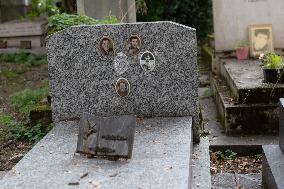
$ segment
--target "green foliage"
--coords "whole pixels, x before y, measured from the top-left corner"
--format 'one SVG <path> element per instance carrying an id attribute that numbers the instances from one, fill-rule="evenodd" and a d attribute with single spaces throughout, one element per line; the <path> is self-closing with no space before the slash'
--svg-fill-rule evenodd
<path id="1" fill-rule="evenodd" d="M 16 73 L 12 71 L 2 71 L 1 73 L 0 71 L 0 75 L 4 76 L 5 77 L 9 80 L 12 80 L 18 78 L 19 75 Z"/>
<path id="2" fill-rule="evenodd" d="M 210 131 L 208 130 L 201 130 L 200 133 L 200 137 L 204 138 L 208 136 L 209 134 L 210 136 Z"/>
<path id="3" fill-rule="evenodd" d="M 262 61 L 263 65 L 265 69 L 280 69 L 284 67 L 283 60 L 282 56 L 280 55 L 275 54 L 277 53 L 272 52 L 265 54 L 266 55 L 260 57 L 260 58 Z"/>
<path id="4" fill-rule="evenodd" d="M 49 17 L 48 22 L 48 35 L 50 35 L 54 34 L 54 33 L 70 27 L 76 25 L 87 25 L 106 24 L 112 24 L 117 23 L 119 22 L 117 18 L 114 16 L 108 16 L 105 18 L 101 20 L 96 20 L 87 16 L 83 15 L 69 14 L 63 13 L 61 14 L 57 14 L 53 16 Z"/>
<path id="5" fill-rule="evenodd" d="M 20 64 L 24 64 L 30 66 L 35 66 L 43 64 L 47 64 L 47 56 L 45 55 L 37 55 L 26 52 L 22 51 L 24 52 L 16 53 L 6 53 L 0 54 L 0 63 L 3 62 L 10 62 Z"/>
<path id="6" fill-rule="evenodd" d="M 262 159 L 262 154 L 259 154 L 255 155 L 256 162 L 257 161 Z"/>
<path id="7" fill-rule="evenodd" d="M 39 88 L 34 90 L 28 89 L 12 94 L 9 98 L 9 100 L 12 106 L 20 110 L 18 111 L 24 114 L 27 115 L 28 115 L 31 110 L 34 109 L 39 102 L 39 101 L 45 97 L 49 94 L 49 88 L 47 87 L 42 87 L 44 88 Z"/>
<path id="8" fill-rule="evenodd" d="M 224 160 L 222 159 L 227 160 L 232 160 L 236 159 L 236 155 L 238 154 L 229 149 L 228 148 L 225 152 L 219 151 L 216 152 L 217 161 L 218 160 Z"/>
<path id="9" fill-rule="evenodd" d="M 0 125 L 7 127 L 2 131 L 0 133 L 1 136 L 8 140 L 12 139 L 19 140 L 27 140 L 31 142 L 37 142 L 44 137 L 45 133 L 42 131 L 44 130 L 42 124 L 39 123 L 31 127 L 26 123 L 24 122 L 15 122 L 11 116 L 3 115 L 0 114 Z M 48 131 L 52 129 L 53 125 L 51 123 L 48 127 Z"/>
<path id="10" fill-rule="evenodd" d="M 202 95 L 201 94 L 200 99 L 204 99 L 209 98 L 213 96 L 213 90 L 212 92 L 211 88 L 207 88 L 209 89 L 206 89 Z"/>
<path id="11" fill-rule="evenodd" d="M 147 14 L 146 16 L 142 14 L 137 14 L 138 21 L 152 21 L 169 20 L 177 22 L 197 29 L 197 36 L 199 40 L 204 40 L 208 34 L 213 33 L 213 27 L 212 4 L 212 0 L 181 0 L 177 1 L 169 0 L 145 0 L 148 8 Z"/>
<path id="12" fill-rule="evenodd" d="M 38 17 L 43 13 L 47 13 L 48 17 L 49 16 L 56 14 L 59 14 L 60 12 L 59 8 L 55 6 L 55 0 L 32 0 L 31 6 L 31 10 L 28 12 L 27 16 L 32 19 Z"/>

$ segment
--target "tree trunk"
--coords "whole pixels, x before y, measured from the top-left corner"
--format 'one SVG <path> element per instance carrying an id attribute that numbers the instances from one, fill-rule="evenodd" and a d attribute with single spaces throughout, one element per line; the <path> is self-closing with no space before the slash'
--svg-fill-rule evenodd
<path id="1" fill-rule="evenodd" d="M 71 13 L 76 13 L 77 11 L 76 0 L 62 0 L 62 5 L 65 12 L 69 13 L 73 14 Z"/>

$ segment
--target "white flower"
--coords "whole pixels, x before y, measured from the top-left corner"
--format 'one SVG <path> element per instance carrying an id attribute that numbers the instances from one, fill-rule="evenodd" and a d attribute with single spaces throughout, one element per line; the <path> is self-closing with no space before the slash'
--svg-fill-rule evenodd
<path id="1" fill-rule="evenodd" d="M 259 57 L 259 59 L 263 59 L 265 55 L 264 53 L 261 53 Z"/>

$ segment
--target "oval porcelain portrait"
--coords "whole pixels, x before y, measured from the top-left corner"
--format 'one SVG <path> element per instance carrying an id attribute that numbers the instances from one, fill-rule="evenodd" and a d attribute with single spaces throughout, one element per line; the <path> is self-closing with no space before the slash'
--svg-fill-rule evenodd
<path id="1" fill-rule="evenodd" d="M 140 52 L 141 44 L 141 40 L 138 35 L 133 35 L 135 34 L 131 35 L 127 41 L 126 47 L 126 51 L 128 55 L 136 55 Z"/>
<path id="2" fill-rule="evenodd" d="M 127 79 L 123 78 L 121 78 L 117 80 L 115 87 L 116 92 L 119 96 L 124 97 L 128 96 L 130 92 L 130 85 Z"/>
<path id="3" fill-rule="evenodd" d="M 99 44 L 100 49 L 103 55 L 107 56 L 109 55 L 113 55 L 114 53 L 114 45 L 113 41 L 110 37 L 106 36 L 105 36 L 101 38 Z"/>
<path id="4" fill-rule="evenodd" d="M 140 65 L 142 69 L 146 72 L 149 71 L 153 71 L 155 67 L 155 56 L 150 51 L 146 51 L 142 53 L 140 59 Z"/>

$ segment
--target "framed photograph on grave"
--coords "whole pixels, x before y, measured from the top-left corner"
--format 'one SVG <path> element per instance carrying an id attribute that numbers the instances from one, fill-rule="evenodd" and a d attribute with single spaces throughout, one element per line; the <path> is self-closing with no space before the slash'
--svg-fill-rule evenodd
<path id="1" fill-rule="evenodd" d="M 113 41 L 110 37 L 106 36 L 104 36 L 100 39 L 99 43 L 99 47 L 103 55 L 110 56 L 108 55 L 113 55 L 114 53 L 114 45 Z"/>
<path id="2" fill-rule="evenodd" d="M 250 25 L 249 28 L 250 47 L 250 55 L 253 57 L 258 58 L 260 55 L 261 54 L 274 51 L 273 43 L 272 26 L 271 24 L 266 24 L 264 25 Z"/>
<path id="3" fill-rule="evenodd" d="M 135 34 L 132 34 L 128 39 L 126 45 L 126 51 L 128 55 L 136 55 L 140 52 L 141 46 L 141 40 L 139 36 Z"/>

